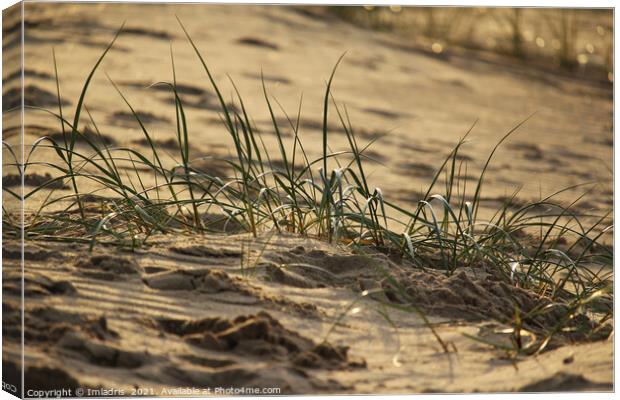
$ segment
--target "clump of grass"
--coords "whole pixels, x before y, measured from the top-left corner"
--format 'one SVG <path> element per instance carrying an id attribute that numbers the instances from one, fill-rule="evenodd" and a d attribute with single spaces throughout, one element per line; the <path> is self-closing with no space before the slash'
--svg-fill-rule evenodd
<path id="1" fill-rule="evenodd" d="M 389 200 L 378 187 L 373 187 L 365 170 L 366 151 L 373 143 L 360 144 L 346 109 L 333 98 L 331 87 L 340 59 L 332 71 L 324 93 L 323 110 L 322 153 L 318 158 L 310 158 L 300 137 L 301 102 L 296 117 L 291 118 L 277 102 L 271 99 L 263 82 L 263 92 L 277 142 L 277 155 L 270 152 L 252 123 L 239 90 L 232 82 L 236 97 L 234 107 L 226 101 L 197 45 L 179 21 L 220 103 L 222 122 L 232 142 L 235 157 L 221 160 L 233 171 L 231 177 L 215 176 L 196 167 L 198 159 L 193 159 L 185 108 L 177 87 L 173 53 L 171 48 L 172 82 L 158 83 L 168 88 L 174 100 L 177 149 L 173 167 L 165 167 L 162 151 L 130 102 L 109 76 L 109 80 L 133 116 L 150 150 L 146 153 L 130 148 L 107 145 L 84 101 L 90 81 L 117 38 L 119 31 L 91 70 L 78 99 L 72 123 L 65 118 L 58 84 L 58 111 L 44 110 L 60 121 L 64 142 L 44 137 L 33 143 L 22 169 L 16 159 L 10 164 L 25 174 L 28 168 L 45 167 L 56 172 L 53 179 L 25 194 L 23 200 L 27 201 L 42 190 L 66 181 L 71 182 L 71 193 L 55 196 L 55 188 L 47 194 L 37 212 L 27 216 L 24 231 L 26 240 L 46 240 L 89 243 L 91 247 L 101 243 L 133 248 L 146 245 L 155 233 L 191 234 L 222 230 L 222 223 L 245 230 L 255 237 L 262 231 L 288 232 L 309 236 L 352 247 L 370 246 L 399 254 L 408 259 L 413 267 L 439 269 L 450 275 L 460 268 L 475 265 L 485 265 L 498 271 L 508 283 L 531 291 L 563 307 L 566 313 L 559 326 L 541 333 L 543 338 L 536 351 L 542 351 L 552 336 L 562 332 L 576 316 L 601 304 L 597 299 L 610 297 L 610 272 L 605 272 L 613 258 L 612 250 L 598 244 L 602 236 L 611 232 L 611 227 L 600 229 L 609 214 L 601 216 L 591 227 L 586 227 L 578 214 L 553 199 L 562 191 L 528 204 L 517 206 L 513 203 L 516 193 L 489 219 L 478 218 L 486 172 L 496 151 L 525 121 L 505 133 L 488 157 L 473 188 L 467 187 L 466 168 L 459 153 L 474 125 L 448 154 L 436 172 L 425 193 L 413 209 L 406 209 Z M 329 146 L 328 117 L 330 113 L 338 118 L 349 146 L 346 151 L 332 152 Z M 15 218 L 4 210 L 3 217 L 5 238 L 21 229 Z M 29 159 L 40 149 L 53 150 L 56 159 L 34 162 Z M 80 129 L 83 110 L 94 129 L 88 136 Z M 283 129 L 291 129 L 294 138 L 292 148 L 287 148 Z M 520 315 L 512 322 L 519 333 L 528 316 Z M 285 116 L 289 126 L 280 126 L 274 102 Z M 147 185 L 141 177 L 153 176 L 154 185 Z M 603 321 L 611 315 L 611 308 L 602 311 Z M 21 200 L 18 194 L 4 187 L 5 192 Z M 86 185 L 97 188 L 85 193 L 80 190 Z M 62 206 L 60 211 L 48 212 L 49 208 Z M 96 206 L 88 205 L 92 199 L 99 199 Z M 79 137 L 84 146 L 76 146 Z"/>

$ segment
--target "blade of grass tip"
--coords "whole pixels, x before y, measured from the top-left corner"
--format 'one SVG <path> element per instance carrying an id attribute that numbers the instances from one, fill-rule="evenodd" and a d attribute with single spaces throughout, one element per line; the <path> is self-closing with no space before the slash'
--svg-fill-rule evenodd
<path id="1" fill-rule="evenodd" d="M 294 139 L 292 153 L 292 167 L 293 175 L 295 174 L 296 154 L 298 143 L 303 150 L 303 147 L 299 138 L 299 127 L 301 116 L 302 107 L 303 101 L 303 92 L 300 97 L 297 115 L 296 120 L 295 127 L 293 127 L 294 135 Z M 278 103 L 281 108 L 283 107 Z"/>
<path id="2" fill-rule="evenodd" d="M 176 18 L 183 31 L 194 50 L 200 61 L 214 89 L 222 107 L 225 116 L 226 122 L 231 132 L 234 131 L 234 127 L 228 108 L 220 91 L 202 55 L 182 22 L 179 17 L 175 15 Z"/>
<path id="3" fill-rule="evenodd" d="M 181 135 L 181 131 L 179 113 L 179 108 L 178 103 L 176 100 L 176 94 L 175 90 L 176 86 L 176 76 L 174 60 L 173 55 L 172 44 L 170 41 L 170 54 L 172 67 L 173 77 L 173 82 L 171 86 L 172 91 L 175 98 L 175 122 L 177 134 L 177 139 L 179 147 L 179 151 L 181 154 L 181 159 L 183 164 L 187 163 L 186 162 L 185 151 L 185 145 L 183 141 L 183 137 Z"/>
<path id="4" fill-rule="evenodd" d="M 55 78 L 57 92 L 57 96 L 59 112 L 61 125 L 61 131 L 63 135 L 64 144 L 66 149 L 68 146 L 66 135 L 65 127 L 62 108 L 62 100 L 60 91 L 59 78 L 57 64 L 56 56 L 54 47 L 52 47 L 52 53 L 54 66 Z"/>
<path id="5" fill-rule="evenodd" d="M 182 103 L 177 91 L 176 70 L 174 59 L 172 44 L 170 42 L 170 53 L 173 76 L 173 89 L 175 97 L 175 103 L 177 119 L 177 127 L 179 134 L 179 138 L 181 138 L 181 126 L 182 128 L 183 136 L 183 141 L 180 147 L 182 154 L 182 159 L 188 187 L 193 210 L 195 228 L 202 229 L 202 225 L 196 202 L 190 174 L 190 170 L 189 161 L 190 157 L 189 152 L 189 134 L 185 114 Z"/>
<path id="6" fill-rule="evenodd" d="M 93 76 L 104 58 L 109 51 L 110 50 L 124 28 L 125 21 L 117 31 L 111 42 L 108 45 L 91 70 L 85 82 L 77 102 L 72 129 L 71 135 L 70 150 L 73 151 L 78 133 L 78 126 L 83 103 L 89 86 Z M 79 197 L 79 191 L 75 177 L 72 173 L 71 179 L 74 192 L 77 200 L 78 206 L 82 220 L 85 220 L 85 214 L 81 200 Z M 68 165 L 71 172 L 73 172 L 72 159 L 72 153 L 68 153 Z"/>
<path id="7" fill-rule="evenodd" d="M 482 170 L 479 178 L 477 184 L 473 201 L 474 208 L 473 215 L 473 220 L 476 221 L 479 207 L 479 200 L 483 182 L 486 171 L 495 153 L 502 143 L 507 139 L 518 129 L 534 116 L 536 113 L 534 112 L 511 129 L 502 137 L 494 147 L 489 156 Z"/>
<path id="8" fill-rule="evenodd" d="M 280 102 L 274 98 L 280 109 L 287 119 L 294 133 L 294 140 L 291 166 L 294 176 L 295 172 L 297 147 L 299 147 L 305 163 L 305 166 L 301 170 L 298 176 L 294 177 L 297 184 L 306 172 L 307 171 L 310 176 L 310 180 L 314 181 L 314 176 L 311 168 L 308 168 L 310 162 L 302 142 L 299 136 L 300 123 L 303 100 L 303 93 L 300 98 L 297 114 L 295 123 L 293 122 Z M 312 186 L 314 195 L 316 198 L 316 189 Z"/>
<path id="9" fill-rule="evenodd" d="M 292 181 L 288 159 L 284 146 L 281 133 L 270 101 L 268 95 L 264 79 L 263 71 L 261 69 L 261 79 L 264 97 L 266 102 L 275 132 L 278 143 L 279 148 L 283 163 L 285 168 L 286 174 L 290 181 Z"/>
<path id="10" fill-rule="evenodd" d="M 326 175 L 327 173 L 327 154 L 328 132 L 328 126 L 327 126 L 329 103 L 332 82 L 339 64 L 346 54 L 345 51 L 338 59 L 332 70 L 330 77 L 327 83 L 324 99 L 323 110 L 323 128 L 322 132 L 323 136 L 323 169 Z"/>
<path id="11" fill-rule="evenodd" d="M 191 45 L 200 61 L 208 77 L 211 84 L 215 91 L 223 111 L 227 127 L 231 135 L 233 135 L 233 139 L 237 140 L 235 132 L 236 132 L 235 124 L 233 122 L 227 105 L 222 95 L 220 90 L 215 81 L 202 55 L 182 22 L 179 17 L 175 15 L 178 22 Z"/>

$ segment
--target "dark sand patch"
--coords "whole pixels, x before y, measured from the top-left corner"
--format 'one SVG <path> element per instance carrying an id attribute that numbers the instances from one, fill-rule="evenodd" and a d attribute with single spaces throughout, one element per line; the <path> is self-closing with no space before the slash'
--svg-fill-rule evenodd
<path id="1" fill-rule="evenodd" d="M 25 68 L 23 71 L 25 77 L 46 80 L 54 79 L 52 75 L 42 71 Z M 5 84 L 13 80 L 20 79 L 22 75 L 22 71 L 20 69 L 9 74 L 2 79 L 4 85 Z"/>
<path id="2" fill-rule="evenodd" d="M 182 355 L 180 357 L 185 360 L 192 364 L 206 367 L 211 368 L 218 368 L 227 367 L 235 364 L 234 360 L 224 358 L 208 357 L 201 357 L 190 354 Z"/>
<path id="3" fill-rule="evenodd" d="M 220 214 L 215 214 L 209 213 L 207 214 L 203 214 L 203 223 L 205 228 L 212 231 L 219 232 L 234 233 L 245 232 L 245 227 L 235 220 L 227 216 Z"/>
<path id="4" fill-rule="evenodd" d="M 535 160 L 541 161 L 545 155 L 539 144 L 533 143 L 517 142 L 519 143 L 513 143 L 507 144 L 507 148 L 520 151 L 523 157 L 529 160 L 537 161 Z"/>
<path id="5" fill-rule="evenodd" d="M 57 95 L 51 92 L 34 85 L 28 85 L 24 87 L 24 105 L 29 106 L 48 108 L 54 107 L 58 108 L 58 99 Z M 3 93 L 3 111 L 7 111 L 16 108 L 21 107 L 22 96 L 22 92 L 21 88 L 11 88 Z M 61 101 L 61 105 L 66 106 L 70 104 L 69 102 L 63 99 Z"/>
<path id="6" fill-rule="evenodd" d="M 348 347 L 334 346 L 326 342 L 317 345 L 311 340 L 295 332 L 285 328 L 281 323 L 266 312 L 260 312 L 255 315 L 240 316 L 232 320 L 217 317 L 198 320 L 180 320 L 162 319 L 157 322 L 165 331 L 182 337 L 188 343 L 201 348 L 221 352 L 234 352 L 254 356 L 271 358 L 280 361 L 287 361 L 293 365 L 308 368 L 337 369 L 351 367 L 362 367 L 366 364 L 362 361 L 350 361 L 348 357 Z"/>
<path id="7" fill-rule="evenodd" d="M 56 258 L 61 258 L 62 254 L 56 250 L 50 250 L 37 244 L 31 243 L 26 243 L 22 246 L 11 243 L 7 243 L 2 245 L 2 257 L 6 259 L 16 260 L 20 260 L 22 256 L 22 250 L 25 259 L 29 261 L 44 261 Z"/>
<path id="8" fill-rule="evenodd" d="M 280 266 L 271 264 L 265 266 L 268 279 L 289 286 L 301 288 L 312 288 L 325 287 L 325 285 L 317 282 L 291 270 L 284 265 Z"/>
<path id="9" fill-rule="evenodd" d="M 572 161 L 577 160 L 593 160 L 597 158 L 597 157 L 587 153 L 583 152 L 578 152 L 570 149 L 564 146 L 557 148 L 556 154 L 567 159 Z"/>
<path id="10" fill-rule="evenodd" d="M 273 43 L 263 39 L 256 37 L 244 37 L 237 39 L 237 43 L 250 46 L 270 49 L 271 50 L 278 50 L 279 46 Z"/>
<path id="11" fill-rule="evenodd" d="M 387 162 L 388 158 L 383 153 L 370 149 L 368 149 L 363 151 L 362 155 L 365 159 L 375 163 L 383 163 Z"/>
<path id="12" fill-rule="evenodd" d="M 28 365 L 24 372 L 25 376 L 24 379 L 26 383 L 26 390 L 51 390 L 61 388 L 68 389 L 74 392 L 79 387 L 83 387 L 74 376 L 61 367 L 36 366 Z M 9 368 L 13 367 L 17 369 L 13 363 Z"/>
<path id="13" fill-rule="evenodd" d="M 224 291 L 231 291 L 247 293 L 240 283 L 233 279 L 226 272 L 219 270 L 203 269 L 201 270 L 180 270 L 157 273 L 144 278 L 145 284 L 153 289 L 166 291 L 171 290 L 193 291 L 194 290 L 206 293 L 218 293 Z"/>
<path id="14" fill-rule="evenodd" d="M 47 135 L 54 130 L 46 126 L 36 125 L 24 125 L 24 135 L 31 135 L 37 137 L 41 137 Z M 21 126 L 13 126 L 9 127 L 3 128 L 2 133 L 3 137 L 6 138 L 12 137 L 21 134 Z"/>
<path id="15" fill-rule="evenodd" d="M 362 57 L 354 59 L 348 60 L 348 64 L 349 63 L 357 67 L 358 67 L 372 71 L 378 70 L 380 66 L 384 61 L 384 57 Z"/>
<path id="16" fill-rule="evenodd" d="M 460 79 L 437 79 L 434 81 L 440 84 L 445 85 L 446 85 L 452 88 L 456 88 L 465 90 L 469 91 L 472 91 L 472 87 L 466 83 L 465 82 L 464 80 Z"/>
<path id="17" fill-rule="evenodd" d="M 156 82 L 140 81 L 121 81 L 120 83 L 121 85 L 138 89 L 146 89 L 150 91 L 163 92 L 168 93 L 172 93 L 172 90 L 170 86 L 162 84 L 153 84 Z M 196 96 L 201 96 L 210 92 L 194 85 L 176 82 L 176 90 L 178 94 L 182 94 Z"/>
<path id="18" fill-rule="evenodd" d="M 210 257 L 214 258 L 231 257 L 240 257 L 242 254 L 240 250 L 236 250 L 220 248 L 202 245 L 189 245 L 185 246 L 173 246 L 169 248 L 173 252 L 184 255 L 188 255 L 198 257 Z"/>
<path id="19" fill-rule="evenodd" d="M 364 108 L 363 111 L 364 112 L 372 114 L 388 119 L 397 119 L 405 117 L 408 117 L 409 115 L 394 111 L 370 107 L 366 108 Z"/>
<path id="20" fill-rule="evenodd" d="M 302 117 L 299 121 L 299 128 L 300 132 L 306 131 L 312 131 L 315 133 L 321 133 L 323 130 L 323 121 L 315 119 Z M 374 140 L 388 135 L 388 133 L 386 132 L 374 129 L 367 129 L 362 128 L 353 130 L 356 138 L 361 138 L 367 140 Z M 328 123 L 327 129 L 329 133 L 345 134 L 346 130 L 339 124 L 334 124 Z M 278 119 L 277 122 L 280 127 L 290 127 L 289 121 L 285 119 Z M 262 122 L 263 125 L 268 126 L 272 126 L 273 123 L 270 119 Z M 291 133 L 283 132 L 286 135 L 291 135 Z M 298 121 L 294 120 L 294 124 Z"/>
<path id="21" fill-rule="evenodd" d="M 398 147 L 401 148 L 415 152 L 422 153 L 435 153 L 439 150 L 434 148 L 433 148 L 422 145 L 421 144 L 409 141 L 402 141 L 398 143 Z"/>
<path id="22" fill-rule="evenodd" d="M 84 259 L 79 259 L 75 264 L 80 273 L 91 278 L 103 280 L 125 280 L 127 275 L 136 275 L 140 273 L 141 269 L 137 262 L 130 258 L 125 256 L 120 256 L 104 254 L 90 256 Z"/>
<path id="23" fill-rule="evenodd" d="M 124 125 L 131 123 L 137 123 L 136 117 L 133 113 L 129 112 L 121 111 L 115 111 L 109 118 L 110 123 L 115 123 L 120 122 Z M 142 123 L 167 123 L 171 121 L 168 118 L 161 116 L 155 114 L 147 111 L 136 111 L 136 115 L 138 116 Z"/>
<path id="24" fill-rule="evenodd" d="M 195 171 L 199 173 L 205 174 L 211 177 L 218 177 L 222 178 L 231 175 L 232 172 L 231 167 L 226 161 L 221 159 L 209 157 L 202 157 L 191 162 L 191 168 Z"/>
<path id="25" fill-rule="evenodd" d="M 179 150 L 180 148 L 178 140 L 175 138 L 170 138 L 168 139 L 161 140 L 156 139 L 152 141 L 156 149 L 161 148 L 171 150 Z M 144 146 L 150 147 L 151 144 L 149 142 L 144 136 L 143 138 L 133 141 L 133 143 L 138 144 Z"/>
<path id="26" fill-rule="evenodd" d="M 65 334 L 72 331 L 77 332 L 96 340 L 113 340 L 118 338 L 119 334 L 108 327 L 108 323 L 106 317 L 102 315 L 89 315 L 76 313 L 62 310 L 49 306 L 42 306 L 40 307 L 30 308 L 25 314 L 25 318 L 24 322 L 25 326 L 24 334 L 27 341 L 31 343 L 41 343 L 52 344 L 62 339 Z M 19 317 L 19 310 L 10 314 L 12 317 Z M 17 332 L 17 327 L 14 328 Z"/>
<path id="27" fill-rule="evenodd" d="M 75 144 L 83 146 L 92 144 L 98 147 L 112 146 L 118 143 L 113 137 L 103 133 L 99 133 L 87 126 L 85 126 L 80 133 L 77 134 L 75 138 Z M 72 134 L 71 129 L 66 129 L 64 133 L 61 131 L 49 131 L 44 135 L 55 141 L 57 145 L 64 146 L 65 142 L 70 145 Z"/>
<path id="28" fill-rule="evenodd" d="M 53 177 L 48 173 L 43 174 L 33 173 L 29 173 L 24 176 L 24 185 L 29 186 L 35 187 L 39 187 L 45 185 L 46 188 L 51 189 L 68 189 L 69 187 L 64 184 L 62 180 L 58 180 L 52 181 Z M 11 174 L 7 174 L 2 176 L 2 183 L 4 187 L 13 187 L 21 185 L 22 177 L 19 175 Z"/>
<path id="29" fill-rule="evenodd" d="M 262 75 L 258 74 L 251 73 L 247 72 L 249 73 L 244 73 L 243 75 L 249 78 L 257 80 L 263 80 L 266 82 L 276 83 L 286 85 L 291 84 L 291 81 L 287 78 L 281 76 L 265 74 Z"/>
<path id="30" fill-rule="evenodd" d="M 213 111 L 221 111 L 221 105 L 216 95 L 210 91 L 189 83 L 182 83 L 176 82 L 176 91 L 181 98 L 184 107 L 208 110 Z M 176 100 L 173 95 L 172 87 L 165 84 L 153 84 L 156 82 L 140 81 L 123 81 L 122 85 L 138 89 L 142 89 L 157 92 L 168 96 L 159 99 L 166 104 L 174 105 Z M 235 106 L 230 103 L 226 105 L 232 110 L 236 110 Z"/>
<path id="31" fill-rule="evenodd" d="M 366 276 L 376 276 L 378 266 L 387 267 L 385 256 L 379 255 L 375 258 L 364 255 L 347 254 L 343 255 L 328 253 L 322 250 L 313 249 L 308 251 L 301 245 L 288 251 L 280 252 L 267 252 L 263 258 L 267 261 L 265 265 L 270 278 L 284 284 L 299 287 L 317 287 L 354 285 L 358 278 L 362 278 Z"/>
<path id="32" fill-rule="evenodd" d="M 21 20 L 9 25 L 3 25 L 3 35 L 9 35 L 13 33 L 20 32 L 22 28 L 22 22 L 24 30 L 35 29 L 44 26 L 48 26 L 53 23 L 53 19 L 49 18 L 25 18 L 21 22 Z"/>
<path id="33" fill-rule="evenodd" d="M 161 31 L 157 30 L 147 29 L 139 27 L 124 27 L 122 33 L 122 34 L 127 35 L 133 35 L 150 37 L 155 39 L 168 40 L 172 39 L 174 36 L 165 31 Z"/>
<path id="34" fill-rule="evenodd" d="M 436 173 L 436 167 L 432 165 L 421 162 L 412 162 L 408 163 L 404 163 L 401 167 L 408 174 L 419 177 L 433 177 Z"/>
<path id="35" fill-rule="evenodd" d="M 58 347 L 67 357 L 74 358 L 93 365 L 104 367 L 135 369 L 147 364 L 156 362 L 155 357 L 151 356 L 146 352 L 138 352 L 126 350 L 122 348 L 96 340 L 91 337 L 80 332 L 75 332 L 71 331 L 64 334 L 57 344 Z"/>
<path id="36" fill-rule="evenodd" d="M 582 375 L 563 372 L 557 372 L 552 376 L 524 386 L 519 389 L 520 392 L 532 392 L 536 393 L 545 392 L 598 392 L 602 391 L 606 392 L 611 389 L 609 384 L 595 382 L 588 379 Z"/>
<path id="37" fill-rule="evenodd" d="M 222 111 L 222 107 L 216 95 L 205 90 L 201 95 L 193 94 L 188 94 L 181 98 L 184 108 L 192 108 L 219 112 Z M 164 98 L 160 98 L 161 102 L 170 105 L 174 105 L 176 100 L 172 94 Z M 225 104 L 230 113 L 234 111 L 240 112 L 239 108 L 231 102 Z M 169 88 L 168 91 L 172 93 Z"/>
<path id="38" fill-rule="evenodd" d="M 23 277 L 24 285 L 23 290 L 25 296 L 32 298 L 37 296 L 60 295 L 71 295 L 76 293 L 76 289 L 71 282 L 62 280 L 54 280 L 40 274 L 33 273 L 29 273 Z M 3 280 L 3 291 L 6 293 L 19 296 L 22 292 L 22 278 L 19 276 L 5 276 Z"/>

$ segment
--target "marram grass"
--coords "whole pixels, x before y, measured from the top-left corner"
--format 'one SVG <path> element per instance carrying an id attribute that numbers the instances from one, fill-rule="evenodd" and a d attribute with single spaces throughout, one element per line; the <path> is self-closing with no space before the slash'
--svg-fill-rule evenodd
<path id="1" fill-rule="evenodd" d="M 610 213 L 601 216 L 593 226 L 586 227 L 579 214 L 553 200 L 561 192 L 518 207 L 513 204 L 516 193 L 488 220 L 481 220 L 478 215 L 486 172 L 496 150 L 521 124 L 517 125 L 501 138 L 484 164 L 469 201 L 467 183 L 463 176 L 463 162 L 457 157 L 469 132 L 456 145 L 441 164 L 422 198 L 412 210 L 394 204 L 380 189 L 372 186 L 364 169 L 369 144 L 363 145 L 358 142 L 347 111 L 334 100 L 330 89 L 339 63 L 333 69 L 325 90 L 323 106 L 322 152 L 320 158 L 310 159 L 299 136 L 300 107 L 294 119 L 276 102 L 294 135 L 292 149 L 285 145 L 274 105 L 263 83 L 264 97 L 277 141 L 277 155 L 270 152 L 252 123 L 240 94 L 235 85 L 236 105 L 226 102 L 203 56 L 180 20 L 179 22 L 219 100 L 223 124 L 232 141 L 234 157 L 219 160 L 233 171 L 233 176 L 216 176 L 197 167 L 192 155 L 185 108 L 177 90 L 174 60 L 171 49 L 173 81 L 157 83 L 167 87 L 174 99 L 177 165 L 164 167 L 162 152 L 138 114 L 112 79 L 108 78 L 143 134 L 149 150 L 146 154 L 131 148 L 107 146 L 84 101 L 92 77 L 122 31 L 122 26 L 90 72 L 76 104 L 73 121 L 66 120 L 54 58 L 58 96 L 58 111 L 37 109 L 52 115 L 59 121 L 63 135 L 62 141 L 43 136 L 33 144 L 21 169 L 11 146 L 3 144 L 15 160 L 5 165 L 17 168 L 21 175 L 31 168 L 44 167 L 57 171 L 54 178 L 24 194 L 25 202 L 46 187 L 50 191 L 36 212 L 27 216 L 23 230 L 27 241 L 59 241 L 88 243 L 91 248 L 101 243 L 133 248 L 147 245 L 150 237 L 157 233 L 184 235 L 231 229 L 245 230 L 255 236 L 264 231 L 296 233 L 355 248 L 369 246 L 400 254 L 415 267 L 439 269 L 450 275 L 462 267 L 482 263 L 495 267 L 508 282 L 546 297 L 566 310 L 564 322 L 543 333 L 535 348 L 522 347 L 519 337 L 525 316 L 515 309 L 513 347 L 504 350 L 517 354 L 538 352 L 544 349 L 551 337 L 564 329 L 577 314 L 593 310 L 601 314 L 603 322 L 612 316 L 611 307 L 603 307 L 611 298 L 611 278 L 612 250 L 598 244 L 603 235 L 611 233 L 612 227 L 600 228 Z M 337 116 L 349 145 L 348 151 L 332 152 L 329 147 L 330 130 L 327 123 L 329 112 Z M 19 237 L 21 228 L 16 217 L 3 209 L 4 237 Z M 39 148 L 52 149 L 57 156 L 54 160 L 33 162 L 29 160 Z M 85 199 L 100 196 L 103 205 L 96 211 L 86 206 Z M 86 135 L 79 128 L 86 115 L 95 133 Z M 55 187 L 70 182 L 71 193 L 57 196 Z M 152 176 L 155 184 L 147 187 L 141 177 Z M 20 199 L 19 194 L 4 186 L 5 194 Z M 95 190 L 85 193 L 80 190 L 87 181 Z M 132 166 L 131 174 L 119 168 L 119 164 Z M 398 308 L 410 308 L 424 316 L 414 304 Z M 47 211 L 59 205 L 65 206 L 62 211 Z M 445 351 L 449 347 L 436 335 Z M 439 186 L 441 176 L 446 184 Z M 543 314 L 547 309 L 533 310 Z"/>

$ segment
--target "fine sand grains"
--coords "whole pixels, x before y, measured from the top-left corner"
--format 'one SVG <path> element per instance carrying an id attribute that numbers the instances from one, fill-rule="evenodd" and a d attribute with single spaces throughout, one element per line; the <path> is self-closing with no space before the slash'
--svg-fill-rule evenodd
<path id="1" fill-rule="evenodd" d="M 99 246 L 93 254 L 87 254 L 87 246 L 78 245 L 30 244 L 27 248 L 25 331 L 26 345 L 26 380 L 32 388 L 71 387 L 151 387 L 156 391 L 181 386 L 210 387 L 216 386 L 261 387 L 268 383 L 286 393 L 403 393 L 429 391 L 473 391 L 538 390 L 547 383 L 557 390 L 610 390 L 612 354 L 607 340 L 571 346 L 567 336 L 533 362 L 529 357 L 517 362 L 517 370 L 496 351 L 462 335 L 480 333 L 496 341 L 508 340 L 501 332 L 502 322 L 510 316 L 512 300 L 526 310 L 544 301 L 533 294 L 497 281 L 487 268 L 467 268 L 449 277 L 430 271 L 417 271 L 382 254 L 357 254 L 310 239 L 276 235 L 252 241 L 244 235 L 233 236 L 237 242 L 246 241 L 251 249 L 245 257 L 254 257 L 260 248 L 263 254 L 250 270 L 240 269 L 241 245 L 232 245 L 228 236 L 214 235 L 182 239 L 155 237 L 151 248 L 133 253 Z M 12 267 L 17 265 L 10 241 L 4 248 L 5 268 L 3 315 L 6 355 L 19 347 L 19 294 Z M 445 355 L 429 329 L 418 315 L 389 306 L 402 304 L 400 288 L 393 288 L 385 273 L 400 276 L 405 290 L 429 316 L 441 338 L 459 351 Z M 554 322 L 535 319 L 527 322 L 533 327 Z M 5 369 L 15 367 L 5 355 Z"/>

